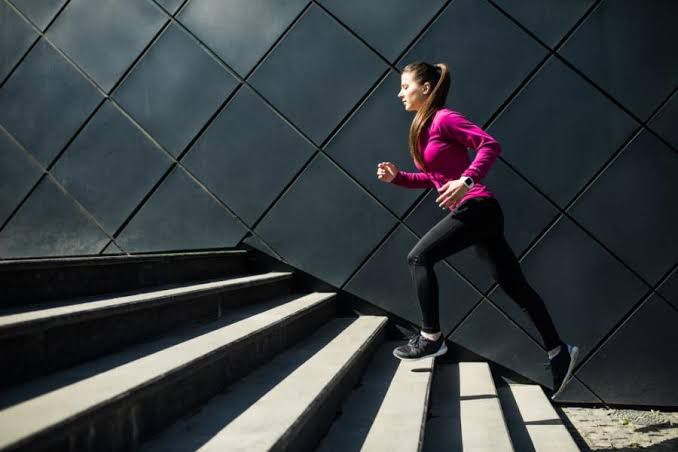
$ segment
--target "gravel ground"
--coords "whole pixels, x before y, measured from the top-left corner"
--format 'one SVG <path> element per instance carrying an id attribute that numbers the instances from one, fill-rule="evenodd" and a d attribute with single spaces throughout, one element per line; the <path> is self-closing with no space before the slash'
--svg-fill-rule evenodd
<path id="1" fill-rule="evenodd" d="M 660 452 L 678 452 L 678 412 L 665 412 L 658 410 L 647 410 L 569 407 L 560 407 L 556 405 L 558 413 L 582 451 L 599 450 L 615 450 L 619 451 L 636 450 L 644 450 Z"/>

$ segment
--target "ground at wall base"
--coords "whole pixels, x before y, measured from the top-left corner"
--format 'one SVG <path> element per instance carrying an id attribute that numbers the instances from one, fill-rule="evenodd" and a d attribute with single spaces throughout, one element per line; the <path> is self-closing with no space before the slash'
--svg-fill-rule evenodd
<path id="1" fill-rule="evenodd" d="M 579 407 L 563 407 L 555 405 L 557 411 L 575 441 L 582 451 L 614 450 L 618 451 L 637 450 L 644 450 L 656 452 L 678 452 L 678 412 L 666 412 L 659 410 L 649 410 Z"/>

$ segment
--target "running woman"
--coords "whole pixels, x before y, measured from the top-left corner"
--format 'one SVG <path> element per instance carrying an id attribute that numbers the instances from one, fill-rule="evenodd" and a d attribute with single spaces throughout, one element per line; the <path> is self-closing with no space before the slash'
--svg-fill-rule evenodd
<path id="1" fill-rule="evenodd" d="M 401 88 L 398 94 L 406 111 L 416 112 L 409 130 L 409 151 L 419 172 L 401 172 L 392 162 L 382 162 L 377 165 L 377 176 L 379 180 L 412 189 L 435 188 L 438 194 L 436 204 L 450 212 L 420 239 L 406 257 L 414 283 L 423 321 L 420 333 L 413 335 L 406 344 L 393 350 L 393 355 L 402 360 L 417 360 L 447 353 L 445 338 L 440 330 L 438 301 L 439 291 L 434 265 L 439 261 L 470 246 L 474 246 L 479 256 L 488 264 L 493 277 L 501 287 L 532 321 L 544 340 L 548 356 L 545 366 L 553 375 L 553 400 L 557 397 L 571 378 L 578 354 L 578 347 L 562 342 L 543 301 L 525 279 L 516 256 L 504 238 L 504 219 L 502 209 L 491 191 L 481 182 L 501 152 L 501 147 L 495 139 L 460 113 L 444 107 L 451 83 L 447 65 L 417 62 L 406 65 L 401 74 Z M 470 165 L 467 148 L 475 149 L 476 155 Z"/>

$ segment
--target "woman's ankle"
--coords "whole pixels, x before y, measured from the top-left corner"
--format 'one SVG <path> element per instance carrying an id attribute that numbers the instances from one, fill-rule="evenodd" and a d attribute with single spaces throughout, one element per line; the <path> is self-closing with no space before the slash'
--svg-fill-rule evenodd
<path id="1" fill-rule="evenodd" d="M 425 332 L 422 330 L 420 334 L 427 339 L 432 340 L 438 340 L 442 333 L 440 331 L 433 333 L 429 333 Z"/>

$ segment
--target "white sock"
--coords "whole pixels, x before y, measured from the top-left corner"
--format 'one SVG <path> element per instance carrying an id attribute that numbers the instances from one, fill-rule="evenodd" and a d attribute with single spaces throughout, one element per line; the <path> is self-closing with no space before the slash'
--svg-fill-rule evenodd
<path id="1" fill-rule="evenodd" d="M 427 339 L 431 340 L 432 341 L 438 340 L 438 339 L 442 333 L 441 332 L 433 333 L 426 333 L 422 331 L 421 330 L 421 335 Z"/>
<path id="2" fill-rule="evenodd" d="M 561 350 L 561 346 L 560 345 L 555 348 L 551 350 L 548 351 L 548 353 L 549 359 L 553 359 L 560 351 Z"/>

